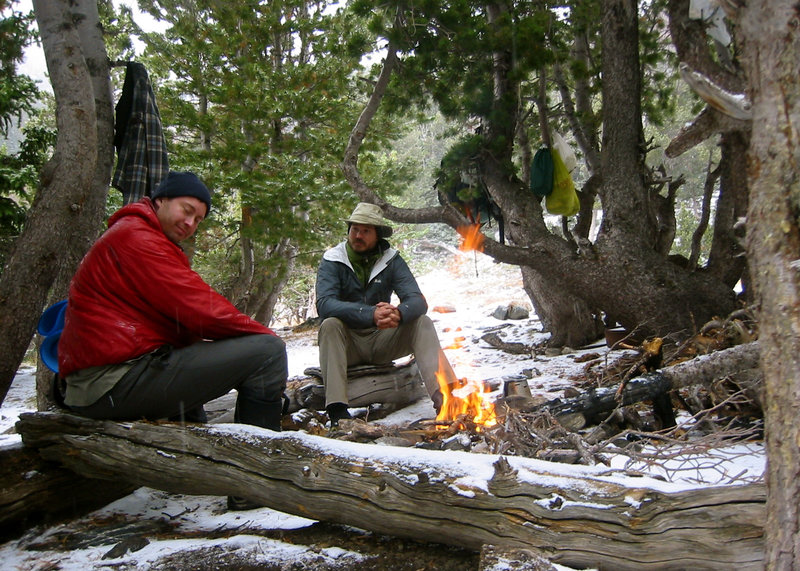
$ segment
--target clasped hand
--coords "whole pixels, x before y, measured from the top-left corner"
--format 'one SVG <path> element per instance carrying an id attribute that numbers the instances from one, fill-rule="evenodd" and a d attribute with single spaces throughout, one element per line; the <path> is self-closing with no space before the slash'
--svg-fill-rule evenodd
<path id="1" fill-rule="evenodd" d="M 399 326 L 401 318 L 398 308 L 386 302 L 379 302 L 375 308 L 373 318 L 376 326 L 380 329 L 394 328 Z"/>

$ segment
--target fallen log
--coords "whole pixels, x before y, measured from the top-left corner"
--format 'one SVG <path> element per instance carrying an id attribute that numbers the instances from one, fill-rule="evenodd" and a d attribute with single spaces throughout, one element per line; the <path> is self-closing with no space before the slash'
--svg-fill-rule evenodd
<path id="1" fill-rule="evenodd" d="M 109 483 L 105 481 L 83 477 L 57 463 L 45 461 L 34 449 L 16 445 L 0 449 L 0 542 L 20 536 L 33 525 L 45 524 L 50 525 L 67 519 L 79 517 L 126 495 L 136 488 L 125 482 Z"/>
<path id="2" fill-rule="evenodd" d="M 626 406 L 640 402 L 655 400 L 672 390 L 693 385 L 708 385 L 722 378 L 744 374 L 757 370 L 759 363 L 759 350 L 757 342 L 722 350 L 675 365 L 644 374 L 627 381 L 622 389 L 618 386 L 588 390 L 575 397 L 566 399 L 554 399 L 543 403 L 531 401 L 530 406 L 517 403 L 514 407 L 527 412 L 535 412 L 541 410 L 547 410 L 569 429 L 576 430 L 584 426 L 602 422 L 610 412 L 620 406 Z"/>
<path id="3" fill-rule="evenodd" d="M 551 560 L 568 566 L 613 569 L 761 569 L 763 565 L 763 526 L 765 518 L 765 485 L 753 484 L 676 491 L 673 485 L 650 478 L 633 478 L 599 467 L 575 467 L 523 458 L 399 448 L 339 441 L 295 432 L 276 433 L 244 425 L 186 426 L 142 422 L 126 423 L 95 421 L 63 413 L 22 413 L 16 427 L 26 446 L 37 447 L 44 458 L 58 461 L 84 476 L 125 481 L 177 493 L 244 496 L 276 510 L 320 520 L 345 524 L 380 533 L 480 550 L 484 544 L 532 550 Z"/>
<path id="4" fill-rule="evenodd" d="M 426 395 L 415 359 L 401 364 L 371 365 L 361 365 L 348 367 L 347 373 L 348 381 L 347 388 L 348 402 L 351 407 L 367 406 L 376 403 L 391 404 L 401 407 L 417 401 Z M 323 410 L 325 406 L 325 391 L 320 367 L 310 367 L 303 370 L 307 378 L 288 382 L 286 393 L 289 399 L 288 412 L 294 412 L 303 408 L 309 408 L 313 410 Z"/>

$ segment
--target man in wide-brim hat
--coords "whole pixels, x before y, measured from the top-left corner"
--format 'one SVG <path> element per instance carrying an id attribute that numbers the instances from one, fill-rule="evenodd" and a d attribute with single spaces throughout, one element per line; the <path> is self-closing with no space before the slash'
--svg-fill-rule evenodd
<path id="1" fill-rule="evenodd" d="M 414 277 L 405 261 L 386 239 L 392 235 L 392 228 L 384 218 L 382 208 L 371 203 L 359 203 L 346 221 L 348 230 L 347 239 L 325 252 L 317 274 L 316 304 L 319 315 L 323 320 L 319 333 L 320 364 L 326 393 L 326 410 L 333 426 L 343 418 L 349 418 L 347 390 L 347 366 L 370 364 L 384 364 L 413 353 L 426 388 L 438 413 L 443 400 L 436 374 L 440 372 L 448 383 L 455 383 L 456 377 L 440 346 L 433 323 L 427 315 L 427 304 Z M 397 306 L 390 303 L 393 292 L 400 301 Z"/>

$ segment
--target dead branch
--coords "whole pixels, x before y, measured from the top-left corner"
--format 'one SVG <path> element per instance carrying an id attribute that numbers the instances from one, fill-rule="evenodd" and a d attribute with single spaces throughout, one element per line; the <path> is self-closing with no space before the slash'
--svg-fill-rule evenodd
<path id="1" fill-rule="evenodd" d="M 513 354 L 526 354 L 530 355 L 533 351 L 532 347 L 523 343 L 517 342 L 507 342 L 502 340 L 496 332 L 491 332 L 483 335 L 481 339 L 494 348 Z"/>
<path id="2" fill-rule="evenodd" d="M 695 93 L 713 108 L 735 119 L 746 121 L 752 120 L 752 105 L 743 94 L 732 93 L 713 83 L 709 77 L 693 70 L 685 63 L 681 63 L 679 67 L 681 76 Z"/>

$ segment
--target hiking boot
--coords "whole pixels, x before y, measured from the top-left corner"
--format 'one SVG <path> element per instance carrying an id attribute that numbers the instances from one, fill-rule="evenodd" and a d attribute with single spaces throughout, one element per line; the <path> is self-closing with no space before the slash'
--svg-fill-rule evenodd
<path id="1" fill-rule="evenodd" d="M 260 508 L 265 506 L 241 496 L 227 496 L 227 509 L 230 511 L 240 511 Z"/>
<path id="2" fill-rule="evenodd" d="M 331 423 L 331 427 L 335 427 L 338 426 L 340 420 L 345 419 L 351 419 L 352 417 L 349 412 L 346 404 L 342 403 L 334 403 L 327 406 L 326 409 L 327 414 Z"/>

